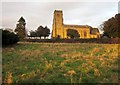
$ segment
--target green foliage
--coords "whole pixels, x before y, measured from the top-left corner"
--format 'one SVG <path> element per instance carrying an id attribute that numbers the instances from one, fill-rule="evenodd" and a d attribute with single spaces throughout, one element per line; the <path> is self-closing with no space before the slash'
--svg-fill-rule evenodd
<path id="1" fill-rule="evenodd" d="M 10 32 L 6 30 L 2 30 L 2 45 L 9 45 L 17 43 L 19 40 L 18 35 L 17 35 L 12 32 Z"/>
<path id="2" fill-rule="evenodd" d="M 67 36 L 69 36 L 71 38 L 79 38 L 80 36 L 77 30 L 73 29 L 67 29 Z"/>
<path id="3" fill-rule="evenodd" d="M 41 38 L 43 35 L 44 27 L 43 26 L 39 26 L 37 29 L 36 34 L 37 32 L 37 36 Z"/>
<path id="4" fill-rule="evenodd" d="M 25 24 L 26 24 L 24 19 L 25 18 L 21 17 L 18 22 L 19 22 L 16 26 L 15 31 L 19 37 L 20 40 L 24 40 L 25 36 L 26 38 L 26 33 Z"/>
<path id="5" fill-rule="evenodd" d="M 44 26 L 39 26 L 36 31 L 30 31 L 30 37 L 41 37 L 39 38 L 44 37 L 45 38 L 49 36 L 50 32 L 50 30 L 47 26 L 43 27 Z"/>
<path id="6" fill-rule="evenodd" d="M 45 38 L 49 36 L 50 33 L 50 29 L 46 26 L 45 26 L 43 34 Z"/>
<path id="7" fill-rule="evenodd" d="M 44 38 L 48 37 L 50 33 L 50 29 L 46 26 L 45 27 L 41 26 L 39 26 L 36 32 L 37 32 L 37 34 L 41 39 L 42 35 Z"/>
<path id="8" fill-rule="evenodd" d="M 106 33 L 108 37 L 114 37 L 112 38 L 119 37 L 120 37 L 120 32 L 119 34 L 120 30 L 119 31 L 120 27 L 120 13 L 118 14 L 116 14 L 115 17 L 113 17 L 104 22 L 103 24 L 104 36 L 106 36 Z"/>
<path id="9" fill-rule="evenodd" d="M 36 31 L 30 31 L 30 36 L 28 37 L 37 37 L 37 35 Z"/>

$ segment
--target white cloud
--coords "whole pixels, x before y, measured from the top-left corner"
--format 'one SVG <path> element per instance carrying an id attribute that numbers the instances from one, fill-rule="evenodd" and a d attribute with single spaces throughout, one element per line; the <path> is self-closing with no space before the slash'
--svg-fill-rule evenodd
<path id="1" fill-rule="evenodd" d="M 118 7 L 118 13 L 120 13 L 120 2 L 119 0 Z"/>
<path id="2" fill-rule="evenodd" d="M 62 9 L 63 11 L 63 16 L 65 25 L 66 24 L 78 24 L 82 25 L 86 24 L 97 27 L 98 25 L 102 24 L 102 22 L 115 15 L 118 11 L 117 11 L 118 9 L 117 2 L 71 2 L 51 2 L 3 2 L 2 5 L 2 18 L 3 27 L 6 27 L 15 28 L 15 26 L 19 18 L 22 16 L 25 18 L 27 25 L 27 29 L 29 30 L 33 30 L 37 29 L 38 26 L 41 25 L 45 26 L 46 25 L 51 29 L 52 29 L 53 13 L 55 9 Z"/>
<path id="3" fill-rule="evenodd" d="M 3 2 L 118 2 L 120 0 L 0 0 Z"/>
<path id="4" fill-rule="evenodd" d="M 2 3 L 0 3 L 0 29 L 2 26 Z"/>

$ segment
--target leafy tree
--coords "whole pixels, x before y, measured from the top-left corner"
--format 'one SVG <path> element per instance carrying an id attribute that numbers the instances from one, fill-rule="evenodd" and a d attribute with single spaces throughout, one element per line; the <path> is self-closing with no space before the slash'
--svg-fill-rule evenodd
<path id="1" fill-rule="evenodd" d="M 79 38 L 80 36 L 77 30 L 73 29 L 67 29 L 67 36 L 69 36 L 71 38 Z"/>
<path id="2" fill-rule="evenodd" d="M 120 30 L 120 13 L 118 14 L 116 14 L 115 17 L 113 17 L 109 19 L 103 23 L 103 29 L 106 36 L 106 34 L 110 37 L 114 37 L 112 38 L 116 37 L 120 37 L 120 32 L 119 34 Z"/>
<path id="3" fill-rule="evenodd" d="M 106 33 L 108 32 L 104 32 L 101 36 L 101 38 L 110 38 L 110 36 Z"/>
<path id="4" fill-rule="evenodd" d="M 46 26 L 45 27 L 43 33 L 44 38 L 48 37 L 50 33 L 50 29 Z"/>
<path id="5" fill-rule="evenodd" d="M 102 24 L 100 24 L 99 27 L 98 27 L 102 34 L 104 31 L 103 29 L 104 25 Z"/>
<path id="6" fill-rule="evenodd" d="M 44 33 L 43 34 L 44 30 L 44 27 L 43 26 L 39 26 L 36 32 L 38 37 L 42 38 L 40 37 L 42 37 Z"/>
<path id="7" fill-rule="evenodd" d="M 18 22 L 19 22 L 16 26 L 15 31 L 18 36 L 19 36 L 20 40 L 24 40 L 25 36 L 26 38 L 26 33 L 25 24 L 26 26 L 25 19 L 22 17 L 21 17 Z"/>
<path id="8" fill-rule="evenodd" d="M 35 31 L 30 31 L 30 37 L 37 37 L 37 32 Z"/>
<path id="9" fill-rule="evenodd" d="M 37 36 L 41 38 L 43 35 L 44 38 L 48 37 L 50 33 L 50 30 L 46 25 L 45 29 L 43 26 L 39 26 L 36 32 L 37 32 Z"/>
<path id="10" fill-rule="evenodd" d="M 17 43 L 19 40 L 19 39 L 18 35 L 17 35 L 12 32 L 10 32 L 6 30 L 2 30 L 2 45 L 9 45 Z"/>

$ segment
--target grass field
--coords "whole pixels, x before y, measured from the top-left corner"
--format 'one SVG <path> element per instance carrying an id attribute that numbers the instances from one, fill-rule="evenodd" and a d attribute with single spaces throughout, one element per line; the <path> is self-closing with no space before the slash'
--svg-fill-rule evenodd
<path id="1" fill-rule="evenodd" d="M 7 47 L 3 48 L 2 60 L 3 64 L 3 75 L 2 73 L 4 83 L 118 83 L 119 81 L 118 76 L 120 72 L 118 68 L 118 44 L 88 44 L 82 43 L 84 44 L 76 43 L 17 43 L 19 44 L 9 47 Z"/>

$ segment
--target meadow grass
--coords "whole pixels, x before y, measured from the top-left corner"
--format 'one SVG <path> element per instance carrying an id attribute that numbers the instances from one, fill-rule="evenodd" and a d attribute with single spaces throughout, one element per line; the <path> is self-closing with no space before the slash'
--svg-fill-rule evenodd
<path id="1" fill-rule="evenodd" d="M 3 83 L 118 83 L 119 81 L 118 77 L 120 72 L 118 68 L 119 63 L 118 62 L 119 58 L 118 55 L 119 51 L 118 46 L 120 44 L 101 44 L 73 43 L 19 43 L 16 45 L 12 46 L 3 48 L 2 60 L 3 68 L 2 77 L 3 75 Z"/>

